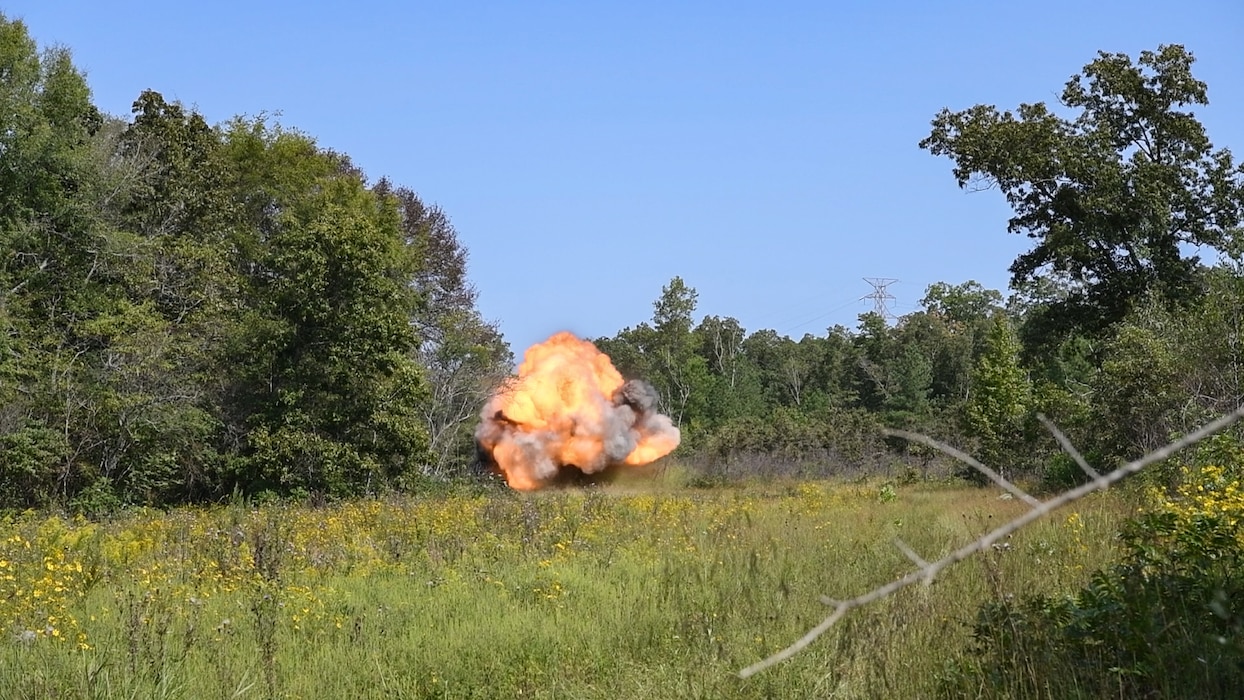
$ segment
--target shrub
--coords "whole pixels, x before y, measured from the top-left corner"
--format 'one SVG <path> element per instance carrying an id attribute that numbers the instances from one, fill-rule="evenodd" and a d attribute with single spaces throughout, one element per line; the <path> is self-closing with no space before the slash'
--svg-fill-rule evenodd
<path id="1" fill-rule="evenodd" d="M 971 687 L 1010 697 L 1235 697 L 1244 683 L 1244 487 L 1244 449 L 1228 437 L 1210 441 L 1191 464 L 1183 465 L 1180 481 L 1171 492 L 1151 491 L 1152 505 L 1122 531 L 1123 557 L 1118 565 L 1096 572 L 1084 588 L 1070 596 L 1034 596 L 990 602 L 978 610 L 971 661 L 950 674 L 945 690 L 956 695 Z"/>
<path id="2" fill-rule="evenodd" d="M 64 462 L 69 450 L 64 434 L 39 424 L 32 424 L 12 433 L 0 435 L 0 507 L 11 508 L 40 507 L 49 504 L 55 498 L 57 470 L 53 466 Z"/>

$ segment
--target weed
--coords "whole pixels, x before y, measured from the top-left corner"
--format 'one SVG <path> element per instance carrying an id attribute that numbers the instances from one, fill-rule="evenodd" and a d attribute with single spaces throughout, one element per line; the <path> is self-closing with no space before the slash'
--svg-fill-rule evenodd
<path id="1" fill-rule="evenodd" d="M 1060 520 L 1039 524 L 1011 541 L 1016 550 L 995 557 L 996 585 L 969 570 L 950 572 L 931 588 L 903 593 L 781 667 L 744 682 L 734 675 L 737 669 L 787 644 L 824 613 L 818 597 L 855 594 L 909 571 L 911 564 L 889 544 L 896 535 L 925 557 L 939 556 L 1024 506 L 986 491 L 922 484 L 889 484 L 804 481 L 700 489 L 674 485 L 638 491 L 635 485 L 529 494 L 463 488 L 427 497 L 324 503 L 312 507 L 281 503 L 156 511 L 138 510 L 100 525 L 31 513 L 0 520 L 0 618 L 8 635 L 0 644 L 0 687 L 21 696 L 236 697 L 259 690 L 271 697 L 688 697 L 927 696 L 948 662 L 968 663 L 971 615 L 990 590 L 1066 592 L 1114 555 L 1113 533 L 1121 507 L 1106 495 L 1083 508 L 1079 525 Z"/>

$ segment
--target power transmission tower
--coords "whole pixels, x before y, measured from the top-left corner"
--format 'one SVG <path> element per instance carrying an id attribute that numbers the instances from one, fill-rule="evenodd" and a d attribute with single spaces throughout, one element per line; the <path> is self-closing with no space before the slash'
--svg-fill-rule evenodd
<path id="1" fill-rule="evenodd" d="M 883 318 L 894 318 L 887 306 L 887 301 L 893 301 L 897 298 L 888 292 L 887 287 L 892 284 L 898 283 L 899 279 L 889 278 L 862 278 L 873 287 L 873 292 L 860 298 L 863 299 L 871 299 L 874 303 L 874 311 Z"/>

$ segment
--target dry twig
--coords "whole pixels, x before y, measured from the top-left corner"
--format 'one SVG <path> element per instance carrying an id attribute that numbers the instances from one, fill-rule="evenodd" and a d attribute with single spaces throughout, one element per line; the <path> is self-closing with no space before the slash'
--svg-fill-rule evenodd
<path id="1" fill-rule="evenodd" d="M 1062 447 L 1094 478 L 1086 483 L 1047 501 L 1039 501 L 967 455 L 925 436 L 903 431 L 886 431 L 893 435 L 915 440 L 957 457 L 980 471 L 1007 490 L 1033 505 L 1032 509 L 936 561 L 921 565 L 922 559 L 902 542 L 897 543 L 900 550 L 918 565 L 916 570 L 899 579 L 847 600 L 837 600 L 821 597 L 821 601 L 835 609 L 830 615 L 789 646 L 758 662 L 741 670 L 738 676 L 746 678 L 794 656 L 840 620 L 849 610 L 872 603 L 916 582 L 930 582 L 943 569 L 986 549 L 996 542 L 1034 521 L 1093 492 L 1104 489 L 1151 464 L 1163 461 L 1178 452 L 1244 419 L 1244 405 L 1169 444 L 1103 475 L 1095 475 L 1063 435 L 1047 423 Z"/>

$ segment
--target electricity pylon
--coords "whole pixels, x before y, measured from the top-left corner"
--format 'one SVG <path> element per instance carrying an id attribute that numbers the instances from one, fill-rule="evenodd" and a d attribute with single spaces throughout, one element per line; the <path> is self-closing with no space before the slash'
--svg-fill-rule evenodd
<path id="1" fill-rule="evenodd" d="M 892 284 L 898 283 L 899 279 L 889 278 L 871 278 L 865 277 L 864 281 L 871 285 L 875 291 L 860 298 L 862 299 L 871 299 L 874 303 L 874 312 L 878 314 L 883 318 L 893 318 L 886 303 L 897 298 L 888 292 L 887 287 Z"/>

